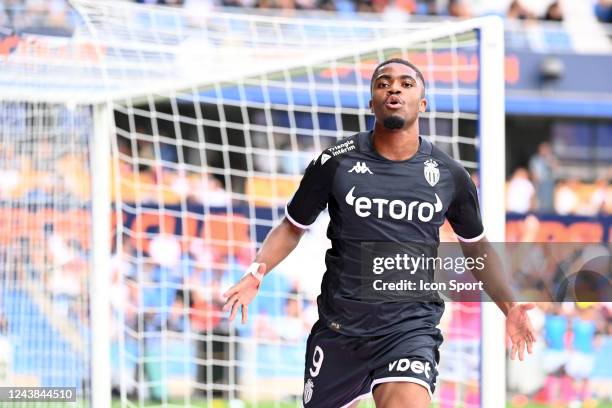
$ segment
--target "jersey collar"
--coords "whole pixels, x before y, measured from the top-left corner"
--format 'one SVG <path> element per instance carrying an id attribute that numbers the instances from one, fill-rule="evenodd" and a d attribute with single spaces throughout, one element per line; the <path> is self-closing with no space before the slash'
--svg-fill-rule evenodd
<path id="1" fill-rule="evenodd" d="M 407 162 L 412 160 L 420 153 L 428 156 L 432 154 L 433 145 L 427 140 L 419 135 L 419 147 L 416 154 L 412 157 L 406 160 L 397 162 Z M 379 154 L 375 149 L 373 143 L 373 129 L 365 133 L 365 145 L 369 151 L 378 157 L 384 159 L 382 160 L 390 161 Z"/>

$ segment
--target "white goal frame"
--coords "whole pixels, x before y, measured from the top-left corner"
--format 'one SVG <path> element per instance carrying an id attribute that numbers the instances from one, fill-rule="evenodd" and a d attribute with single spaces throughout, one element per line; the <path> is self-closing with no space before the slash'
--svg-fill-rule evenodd
<path id="1" fill-rule="evenodd" d="M 480 163 L 479 169 L 481 184 L 481 204 L 483 208 L 483 220 L 489 240 L 493 242 L 505 242 L 505 62 L 503 21 L 498 17 L 491 16 L 482 19 L 480 30 L 480 78 L 481 90 L 479 111 Z M 505 317 L 493 302 L 483 302 L 482 307 L 481 372 L 481 403 L 483 408 L 491 408 L 499 406 L 499 401 L 506 401 L 506 361 L 505 338 Z"/>

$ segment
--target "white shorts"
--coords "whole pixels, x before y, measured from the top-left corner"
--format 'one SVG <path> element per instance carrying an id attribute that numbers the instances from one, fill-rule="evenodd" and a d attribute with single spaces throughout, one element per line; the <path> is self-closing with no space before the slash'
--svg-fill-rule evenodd
<path id="1" fill-rule="evenodd" d="M 543 358 L 543 365 L 544 371 L 548 374 L 555 372 L 566 365 L 568 361 L 568 352 L 564 350 L 545 350 Z"/>
<path id="2" fill-rule="evenodd" d="M 593 370 L 595 361 L 595 355 L 581 352 L 575 351 L 570 354 L 568 361 L 566 365 L 566 370 L 569 375 L 575 379 L 588 379 Z"/>

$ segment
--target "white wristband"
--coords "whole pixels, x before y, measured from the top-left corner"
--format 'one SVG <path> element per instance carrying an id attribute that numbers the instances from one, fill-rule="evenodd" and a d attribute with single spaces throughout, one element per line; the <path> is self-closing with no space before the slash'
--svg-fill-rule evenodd
<path id="1" fill-rule="evenodd" d="M 253 262 L 248 268 L 246 271 L 245 276 L 250 274 L 254 277 L 261 283 L 264 275 L 258 272 L 259 268 L 261 264 L 256 262 Z"/>

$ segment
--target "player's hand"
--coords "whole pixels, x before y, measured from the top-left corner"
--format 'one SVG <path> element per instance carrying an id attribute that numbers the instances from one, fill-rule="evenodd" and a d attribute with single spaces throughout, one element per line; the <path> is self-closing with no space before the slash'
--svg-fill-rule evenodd
<path id="1" fill-rule="evenodd" d="M 233 320 L 238 312 L 238 308 L 242 307 L 242 323 L 245 324 L 247 320 L 248 310 L 248 306 L 252 301 L 256 295 L 259 289 L 260 283 L 253 275 L 247 274 L 242 279 L 223 294 L 226 299 L 226 301 L 223 307 L 223 311 L 227 311 L 231 310 L 229 321 Z M 259 266 L 258 272 L 263 275 L 266 271 L 266 264 L 262 262 Z"/>
<path id="2" fill-rule="evenodd" d="M 518 304 L 512 307 L 508 312 L 506 320 L 506 331 L 511 341 L 512 345 L 510 357 L 513 361 L 517 353 L 521 361 L 524 361 L 525 347 L 531 355 L 533 344 L 536 340 L 536 338 L 533 327 L 529 318 L 527 311 L 535 307 L 534 303 L 527 303 L 523 304 Z"/>

